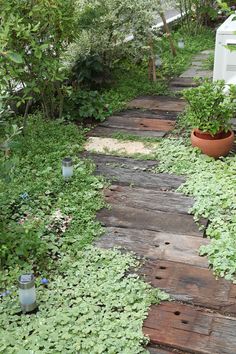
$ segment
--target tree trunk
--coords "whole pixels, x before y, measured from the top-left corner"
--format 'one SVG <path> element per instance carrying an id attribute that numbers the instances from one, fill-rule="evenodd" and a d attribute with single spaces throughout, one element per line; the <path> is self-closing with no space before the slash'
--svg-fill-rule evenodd
<path id="1" fill-rule="evenodd" d="M 166 20 L 165 16 L 163 12 L 159 12 L 159 14 L 163 22 L 164 28 L 165 31 L 170 43 L 171 51 L 173 56 L 176 56 L 177 54 L 171 34 L 169 27 Z"/>

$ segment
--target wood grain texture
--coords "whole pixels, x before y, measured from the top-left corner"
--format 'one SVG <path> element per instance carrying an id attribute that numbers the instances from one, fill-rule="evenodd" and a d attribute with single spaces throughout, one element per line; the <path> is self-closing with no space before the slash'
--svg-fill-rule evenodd
<path id="1" fill-rule="evenodd" d="M 179 193 L 175 192 L 168 192 L 151 190 L 143 188 L 137 188 L 125 186 L 117 186 L 113 185 L 104 191 L 107 202 L 113 204 L 121 204 L 125 206 L 147 210 L 153 211 L 157 210 L 170 212 L 188 214 L 188 213 L 194 202 L 193 198 L 187 197 Z"/>
<path id="2" fill-rule="evenodd" d="M 105 234 L 96 241 L 96 246 L 107 249 L 118 247 L 125 251 L 131 251 L 142 257 L 152 260 L 181 262 L 185 264 L 189 264 L 204 268 L 208 268 L 208 262 L 206 257 L 199 257 L 198 250 L 201 245 L 207 245 L 210 240 L 196 237 L 172 233 L 151 231 L 140 229 L 130 229 L 114 227 L 107 227 L 105 230 Z"/>
<path id="3" fill-rule="evenodd" d="M 194 79 L 193 78 L 179 77 L 174 79 L 170 82 L 170 86 L 176 86 L 180 87 L 185 88 L 195 87 L 199 85 L 194 81 Z"/>
<path id="4" fill-rule="evenodd" d="M 186 351 L 185 353 L 181 351 L 181 352 L 176 350 L 172 351 L 167 350 L 160 348 L 152 346 L 149 346 L 147 349 L 150 354 L 186 354 Z"/>
<path id="5" fill-rule="evenodd" d="M 201 267 L 181 263 L 177 262 L 163 261 L 158 260 L 156 261 L 147 260 L 139 271 L 140 274 L 145 274 L 145 280 L 151 283 L 155 287 L 161 288 L 173 296 L 176 300 L 185 302 L 212 309 L 214 309 L 223 314 L 236 314 L 236 297 L 231 295 L 232 293 L 236 294 L 236 285 L 234 285 L 230 282 L 223 279 L 216 280 L 211 270 L 205 269 Z"/>
<path id="6" fill-rule="evenodd" d="M 165 136 L 166 132 L 164 131 L 147 130 L 143 130 L 129 129 L 129 130 L 122 128 L 117 128 L 102 126 L 99 125 L 88 133 L 87 136 L 96 137 L 113 137 L 115 133 L 119 133 L 128 134 L 140 137 L 144 137 L 161 138 Z"/>
<path id="7" fill-rule="evenodd" d="M 116 204 L 112 204 L 110 209 L 104 209 L 98 212 L 97 216 L 100 222 L 105 226 L 128 228 L 142 230 L 146 230 L 170 233 L 182 234 L 199 237 L 203 237 L 203 231 L 199 231 L 198 227 L 194 221 L 192 216 L 183 214 L 174 213 L 158 211 L 159 210 L 152 211 L 148 211 Z"/>
<path id="8" fill-rule="evenodd" d="M 173 111 L 175 112 L 179 112 L 183 111 L 186 105 L 186 103 L 183 99 L 177 98 L 173 98 L 165 96 L 143 96 L 137 98 L 133 100 L 128 104 L 128 108 L 135 109 L 140 109 L 161 110 L 169 112 Z"/>
<path id="9" fill-rule="evenodd" d="M 236 330 L 236 318 L 227 317 L 204 309 L 173 302 L 170 302 L 152 306 L 147 319 L 144 323 L 143 332 L 150 337 L 152 343 L 156 344 L 170 346 L 185 351 L 191 351 L 200 354 L 231 354 L 235 353 L 236 343 L 235 328 Z"/>
<path id="10" fill-rule="evenodd" d="M 127 119 L 140 118 L 159 119 L 165 120 L 164 119 L 175 121 L 177 119 L 178 113 L 179 112 L 171 112 L 155 110 L 154 111 L 150 110 L 132 109 L 127 109 L 125 110 L 115 114 L 115 116 L 124 117 Z"/>
<path id="11" fill-rule="evenodd" d="M 139 187 L 149 189 L 168 191 L 171 190 L 175 190 L 184 182 L 184 178 L 163 173 L 164 174 L 157 174 L 147 171 L 139 169 L 122 167 L 115 166 L 114 163 L 104 165 L 104 164 L 97 163 L 96 174 L 105 176 L 115 184 L 128 186 Z"/>
<path id="12" fill-rule="evenodd" d="M 90 158 L 93 161 L 98 165 L 103 165 L 121 167 L 126 169 L 143 170 L 148 170 L 153 168 L 158 165 L 158 161 L 156 160 L 140 160 L 134 159 L 130 157 L 125 157 L 108 155 L 89 152 L 85 152 L 81 155 L 86 158 Z"/>
<path id="13" fill-rule="evenodd" d="M 101 126 L 111 128 L 124 129 L 128 131 L 129 133 L 129 130 L 154 131 L 162 131 L 166 132 L 172 130 L 173 130 L 174 126 L 175 126 L 175 122 L 171 120 L 152 119 L 146 118 L 140 118 L 134 117 L 131 119 L 127 119 L 126 115 L 125 117 L 119 116 L 110 116 L 106 121 L 102 122 L 99 126 Z"/>

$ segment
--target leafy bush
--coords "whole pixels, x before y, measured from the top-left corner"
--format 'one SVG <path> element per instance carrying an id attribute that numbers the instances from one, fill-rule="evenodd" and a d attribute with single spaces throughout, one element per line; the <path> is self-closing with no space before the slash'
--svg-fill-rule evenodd
<path id="1" fill-rule="evenodd" d="M 78 89 L 78 91 L 74 91 L 70 96 L 69 103 L 70 107 L 72 101 L 72 107 L 71 114 L 68 119 L 89 118 L 93 118 L 102 121 L 112 113 L 112 111 L 109 105 L 105 99 L 104 100 L 103 94 L 97 91 L 93 91 L 81 90 Z"/>
<path id="2" fill-rule="evenodd" d="M 183 95 L 189 106 L 187 109 L 187 119 L 192 128 L 197 128 L 204 132 L 209 132 L 212 136 L 221 131 L 227 132 L 231 126 L 230 122 L 233 117 L 236 110 L 236 104 L 235 100 L 236 96 L 236 89 L 234 85 L 230 85 L 228 94 L 224 93 L 225 87 L 225 81 L 219 81 L 213 82 L 207 81 L 198 87 L 184 90 Z"/>
<path id="3" fill-rule="evenodd" d="M 35 101 L 40 102 L 43 108 L 45 117 L 51 117 L 60 116 L 62 112 L 63 102 L 63 96 L 65 91 L 64 82 L 67 75 L 65 67 L 61 61 L 61 57 L 70 43 L 75 39 L 75 17 L 74 12 L 75 0 L 56 0 L 52 3 L 47 0 L 26 1 L 10 0 L 9 1 L 1 0 L 0 5 L 1 20 L 0 23 L 0 47 L 8 53 L 13 53 L 15 56 L 4 55 L 0 55 L 0 88 L 4 91 L 6 96 L 10 97 L 8 102 L 15 108 L 25 105 L 25 114 L 27 114 L 30 105 Z"/>
<path id="4" fill-rule="evenodd" d="M 85 58 L 78 58 L 72 68 L 73 78 L 78 84 L 80 86 L 93 89 L 100 88 L 102 87 L 110 81 L 111 73 L 109 68 L 103 61 L 102 57 L 97 54 L 91 54 Z"/>

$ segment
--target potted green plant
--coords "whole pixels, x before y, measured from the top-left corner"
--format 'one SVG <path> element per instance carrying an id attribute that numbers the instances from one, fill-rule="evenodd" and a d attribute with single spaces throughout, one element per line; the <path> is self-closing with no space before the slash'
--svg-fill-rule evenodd
<path id="1" fill-rule="evenodd" d="M 183 91 L 183 95 L 187 102 L 186 118 L 192 129 L 191 138 L 192 145 L 199 148 L 203 153 L 216 158 L 227 155 L 231 149 L 234 141 L 234 134 L 231 128 L 231 119 L 233 118 L 236 111 L 236 86 L 232 85 L 227 86 L 229 92 L 225 92 L 225 81 L 214 81 L 216 82 L 205 81 L 202 85 Z"/>

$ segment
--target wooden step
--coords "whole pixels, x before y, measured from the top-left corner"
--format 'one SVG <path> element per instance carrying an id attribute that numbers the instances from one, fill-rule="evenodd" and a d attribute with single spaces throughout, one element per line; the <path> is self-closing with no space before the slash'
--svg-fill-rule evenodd
<path id="1" fill-rule="evenodd" d="M 189 210 L 193 206 L 194 202 L 193 198 L 187 197 L 179 193 L 175 192 L 168 192 L 151 190 L 142 188 L 138 188 L 123 186 L 112 185 L 104 191 L 105 196 L 106 200 L 109 204 L 121 204 L 125 206 L 146 210 L 155 211 L 155 210 L 171 212 L 172 213 L 177 213 L 188 214 Z"/>
<path id="2" fill-rule="evenodd" d="M 114 137 L 114 134 L 120 133 L 125 134 L 127 134 L 139 137 L 143 137 L 160 138 L 164 137 L 166 135 L 166 131 L 152 130 L 145 130 L 129 129 L 129 130 L 121 128 L 117 128 L 102 126 L 98 125 L 98 126 L 90 131 L 87 135 L 87 136 L 96 137 Z"/>
<path id="3" fill-rule="evenodd" d="M 115 227 L 128 228 L 142 230 L 147 230 L 160 232 L 161 231 L 169 233 L 172 233 L 203 237 L 203 231 L 199 231 L 198 227 L 194 221 L 192 216 L 190 215 L 176 213 L 164 212 L 156 210 L 155 211 L 145 210 L 124 206 L 122 205 L 112 204 L 110 209 L 103 209 L 98 212 L 97 216 L 99 220 L 104 226 Z"/>
<path id="4" fill-rule="evenodd" d="M 96 241 L 96 246 L 107 249 L 118 247 L 125 251 L 129 251 L 133 252 L 139 256 L 152 260 L 181 262 L 188 265 L 189 264 L 204 268 L 208 268 L 208 262 L 206 257 L 200 257 L 198 251 L 201 245 L 207 245 L 210 240 L 198 237 L 173 233 L 150 231 L 141 229 L 137 229 L 113 227 L 107 227 L 105 230 L 105 234 Z"/>
<path id="5" fill-rule="evenodd" d="M 139 274 L 145 274 L 145 280 L 155 287 L 161 288 L 171 295 L 177 300 L 213 309 L 224 314 L 232 314 L 236 315 L 236 285 L 234 285 L 230 282 L 223 279 L 216 280 L 211 270 L 205 269 L 201 267 L 171 261 L 153 261 L 147 260 L 139 271 Z"/>
<path id="6" fill-rule="evenodd" d="M 119 185 L 123 185 L 143 188 L 150 189 L 167 191 L 171 190 L 175 190 L 185 181 L 184 177 L 181 177 L 164 173 L 157 174 L 147 170 L 147 162 L 144 160 L 140 161 L 130 158 L 123 159 L 118 157 L 105 155 L 93 154 L 84 154 L 84 156 L 89 157 L 95 162 L 96 166 L 96 174 L 105 176 L 114 183 Z M 153 165 L 153 160 L 151 163 L 152 167 L 158 164 L 157 160 Z"/>
<path id="7" fill-rule="evenodd" d="M 140 131 L 138 130 L 147 131 L 162 131 L 166 132 L 174 129 L 175 123 L 175 121 L 171 120 L 154 119 L 146 118 L 140 118 L 134 117 L 131 119 L 127 119 L 126 115 L 125 117 L 119 116 L 110 116 L 106 121 L 102 122 L 99 126 L 102 127 L 122 129 L 127 130 L 127 133 L 129 133 L 129 130 L 135 130 Z"/>
<path id="8" fill-rule="evenodd" d="M 128 104 L 128 108 L 133 109 L 140 109 L 161 110 L 169 112 L 182 112 L 186 106 L 186 102 L 182 99 L 178 98 L 173 98 L 166 96 L 143 96 L 137 98 L 133 100 Z"/>
<path id="9" fill-rule="evenodd" d="M 133 109 L 129 109 L 125 110 L 115 114 L 115 116 L 124 117 L 128 118 L 126 119 L 140 118 L 157 119 L 166 120 L 170 120 L 174 121 L 177 119 L 178 113 L 178 112 L 173 111 L 169 112 L 160 110 L 155 110 Z"/>
<path id="10" fill-rule="evenodd" d="M 186 354 L 186 352 L 178 351 L 179 352 L 175 351 L 171 351 L 156 347 L 152 346 L 148 346 L 148 348 L 147 349 L 150 354 Z"/>
<path id="11" fill-rule="evenodd" d="M 166 302 L 159 305 L 155 305 L 151 307 L 148 317 L 144 324 L 143 328 L 144 334 L 149 336 L 151 340 L 151 343 L 156 344 L 173 347 L 174 348 L 199 354 L 231 354 L 235 353 L 236 347 L 236 338 L 235 334 L 236 324 L 236 318 L 228 317 L 218 314 L 208 310 L 174 302 Z"/>
<path id="12" fill-rule="evenodd" d="M 194 80 L 193 78 L 181 77 L 173 79 L 170 83 L 170 86 L 174 86 L 182 88 L 187 88 L 185 89 L 189 88 L 198 86 L 198 85 Z"/>

